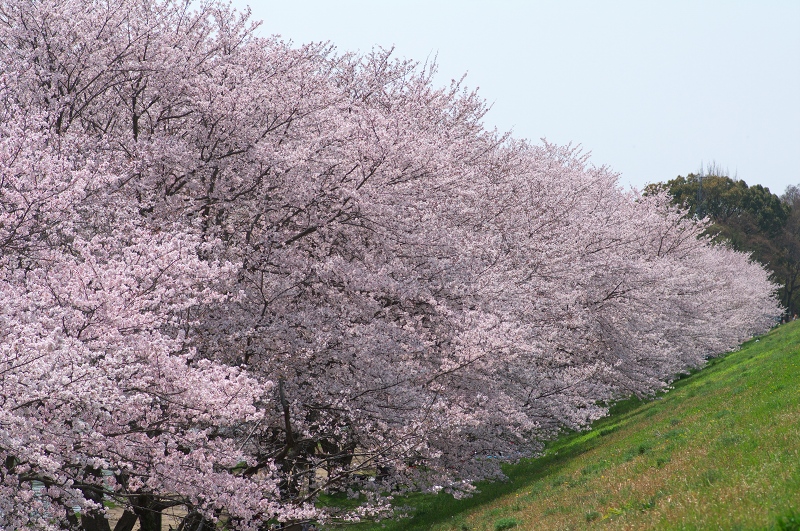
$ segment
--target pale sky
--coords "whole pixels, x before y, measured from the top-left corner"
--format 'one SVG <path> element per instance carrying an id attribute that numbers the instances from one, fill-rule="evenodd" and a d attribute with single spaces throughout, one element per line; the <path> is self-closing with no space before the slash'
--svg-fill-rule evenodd
<path id="1" fill-rule="evenodd" d="M 492 105 L 484 124 L 535 142 L 542 138 L 558 144 L 577 143 L 592 154 L 592 162 L 620 172 L 620 184 L 638 187 L 698 171 L 702 164 L 715 163 L 749 184 L 761 184 L 780 195 L 789 184 L 800 184 L 800 0 L 659 0 L 534 0 L 426 0 L 383 1 L 379 0 L 233 0 L 234 7 L 251 6 L 253 19 L 262 20 L 261 35 L 278 34 L 296 44 L 329 40 L 340 51 L 369 51 L 373 46 L 394 47 L 396 56 L 424 62 L 435 57 L 439 66 L 438 84 L 445 85 L 467 73 L 465 82 Z"/>

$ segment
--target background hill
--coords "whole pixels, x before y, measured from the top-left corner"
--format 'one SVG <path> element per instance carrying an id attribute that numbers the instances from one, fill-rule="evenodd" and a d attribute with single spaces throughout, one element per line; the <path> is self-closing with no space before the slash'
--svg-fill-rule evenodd
<path id="1" fill-rule="evenodd" d="M 712 361 L 708 367 L 675 383 L 674 390 L 647 403 L 625 402 L 616 406 L 610 416 L 596 423 L 590 432 L 568 435 L 551 444 L 543 457 L 506 468 L 510 482 L 480 485 L 481 493 L 470 499 L 457 501 L 445 495 L 412 499 L 414 518 L 359 527 L 365 529 L 501 530 L 514 528 L 523 529 L 796 529 L 800 526 L 800 325 L 793 321 L 743 345 L 741 350 Z"/>

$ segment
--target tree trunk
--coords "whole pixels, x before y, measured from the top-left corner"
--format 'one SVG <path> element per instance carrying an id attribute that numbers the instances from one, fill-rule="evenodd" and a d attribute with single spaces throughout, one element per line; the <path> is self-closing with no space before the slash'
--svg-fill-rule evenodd
<path id="1" fill-rule="evenodd" d="M 209 531 L 213 530 L 213 523 L 205 519 L 198 512 L 190 512 L 183 520 L 177 530 L 178 531 Z"/>
<path id="2" fill-rule="evenodd" d="M 139 517 L 134 513 L 128 510 L 125 510 L 122 516 L 115 526 L 113 531 L 131 531 L 135 525 Z"/>
<path id="3" fill-rule="evenodd" d="M 92 512 L 81 513 L 80 519 L 82 531 L 111 531 L 109 523 L 104 514 L 98 511 L 90 511 Z M 86 484 L 80 487 L 82 492 L 86 499 L 103 506 L 103 492 L 102 487 L 92 484 Z M 102 470 L 91 468 L 87 470 L 88 475 L 98 478 L 102 478 Z"/>
<path id="4" fill-rule="evenodd" d="M 155 501 L 152 496 L 146 495 L 140 495 L 135 502 L 133 509 L 139 520 L 141 531 L 161 531 L 162 527 L 162 515 L 163 505 Z"/>

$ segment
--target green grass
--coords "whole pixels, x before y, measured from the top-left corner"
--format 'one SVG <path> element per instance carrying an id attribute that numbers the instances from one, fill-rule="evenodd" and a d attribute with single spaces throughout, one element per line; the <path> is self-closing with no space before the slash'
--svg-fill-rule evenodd
<path id="1" fill-rule="evenodd" d="M 413 517 L 358 525 L 356 530 L 404 530 L 591 529 L 743 529 L 800 530 L 800 323 L 790 323 L 743 345 L 739 351 L 712 361 L 705 369 L 674 383 L 674 390 L 646 403 L 631 399 L 615 406 L 611 415 L 597 422 L 590 431 L 565 436 L 551 443 L 543 456 L 505 468 L 510 481 L 479 484 L 480 493 L 466 500 L 455 500 L 447 494 L 415 496 L 406 500 Z"/>

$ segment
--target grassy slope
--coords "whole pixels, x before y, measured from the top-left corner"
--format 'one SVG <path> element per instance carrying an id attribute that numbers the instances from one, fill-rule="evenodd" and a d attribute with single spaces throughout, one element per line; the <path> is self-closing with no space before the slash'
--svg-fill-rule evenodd
<path id="1" fill-rule="evenodd" d="M 417 512 L 413 518 L 357 527 L 361 529 L 483 530 L 518 529 L 800 529 L 779 524 L 800 519 L 800 322 L 784 325 L 759 339 L 746 343 L 741 350 L 716 360 L 703 370 L 674 384 L 675 390 L 645 404 L 629 402 L 618 405 L 612 415 L 596 423 L 591 431 L 563 437 L 551 444 L 543 457 L 508 467 L 509 482 L 480 485 L 481 493 L 470 499 L 457 501 L 446 495 L 416 497 L 411 501 Z"/>

